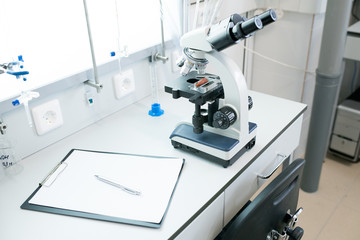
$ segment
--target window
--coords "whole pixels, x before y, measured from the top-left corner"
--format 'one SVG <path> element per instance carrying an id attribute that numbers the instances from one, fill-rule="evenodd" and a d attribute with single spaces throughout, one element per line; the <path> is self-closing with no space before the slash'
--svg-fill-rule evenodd
<path id="1" fill-rule="evenodd" d="M 25 69 L 30 72 L 27 82 L 18 82 L 14 77 L 7 74 L 0 74 L 0 102 L 18 95 L 21 89 L 34 89 L 59 80 L 85 70 L 92 68 L 91 54 L 85 15 L 83 0 L 58 0 L 54 1 L 40 0 L 13 0 L 9 1 L 1 0 L 0 15 L 1 34 L 0 43 L 0 63 L 16 60 L 18 54 L 23 56 Z M 88 13 L 96 59 L 97 65 L 105 63 L 114 59 L 110 57 L 110 51 L 117 51 L 126 45 L 130 54 L 159 43 L 161 40 L 159 0 L 101 0 L 87 0 Z"/>

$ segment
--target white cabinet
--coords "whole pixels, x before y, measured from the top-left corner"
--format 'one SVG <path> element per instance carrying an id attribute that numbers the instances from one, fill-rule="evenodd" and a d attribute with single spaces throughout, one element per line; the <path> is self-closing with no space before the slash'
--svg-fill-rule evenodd
<path id="1" fill-rule="evenodd" d="M 357 22 L 349 27 L 347 36 L 346 43 L 344 51 L 344 58 L 360 61 L 360 48 L 358 47 L 360 43 L 359 32 L 360 34 L 360 21 Z"/>
<path id="2" fill-rule="evenodd" d="M 193 220 L 191 224 L 186 227 L 176 238 L 176 240 L 203 240 L 214 239 L 223 228 L 223 211 L 224 197 L 224 193 L 223 193 L 218 197 L 198 216 Z"/>
<path id="3" fill-rule="evenodd" d="M 265 176 L 270 174 L 286 157 L 290 156 L 298 145 L 300 137 L 302 118 L 300 117 L 281 135 L 243 172 L 238 177 L 225 191 L 224 218 L 224 224 L 225 226 L 247 202 L 261 186 L 265 181 L 258 179 L 257 175 L 261 175 Z"/>
<path id="4" fill-rule="evenodd" d="M 265 176 L 270 174 L 284 159 L 290 157 L 293 152 L 298 145 L 300 137 L 302 119 L 302 115 L 286 129 L 275 141 L 271 143 L 269 147 L 254 160 L 249 167 L 239 174 L 235 181 L 231 183 L 221 195 L 214 201 L 181 232 L 176 238 L 176 240 L 193 240 L 205 239 L 203 240 L 213 239 L 220 233 L 222 229 L 246 203 L 262 185 L 266 180 L 259 180 L 257 176 L 261 175 Z"/>

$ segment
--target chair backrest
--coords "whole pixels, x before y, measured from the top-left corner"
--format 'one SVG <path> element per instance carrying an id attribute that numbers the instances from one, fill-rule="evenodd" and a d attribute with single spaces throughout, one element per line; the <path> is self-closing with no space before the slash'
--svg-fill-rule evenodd
<path id="1" fill-rule="evenodd" d="M 292 215 L 290 215 L 296 213 L 302 172 L 305 163 L 305 159 L 298 159 L 294 161 L 277 176 L 255 199 L 244 208 L 233 218 L 216 239 L 228 240 L 233 239 L 238 239 L 265 240 L 270 233 L 274 230 L 282 234 L 286 229 Z M 300 239 L 302 235 L 298 238 L 289 238 L 292 239 Z"/>

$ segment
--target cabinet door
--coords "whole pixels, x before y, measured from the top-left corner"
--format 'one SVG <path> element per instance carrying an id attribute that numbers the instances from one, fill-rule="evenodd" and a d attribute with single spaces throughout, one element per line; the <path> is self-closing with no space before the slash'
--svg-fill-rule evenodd
<path id="1" fill-rule="evenodd" d="M 256 192 L 266 180 L 258 178 L 258 175 L 266 176 L 271 174 L 272 171 L 278 166 L 280 166 L 282 161 L 290 156 L 299 143 L 301 129 L 302 117 L 300 117 L 285 130 L 262 154 L 225 190 L 224 227 Z"/>
<path id="2" fill-rule="evenodd" d="M 179 240 L 210 240 L 214 239 L 221 231 L 223 227 L 223 215 L 224 193 L 223 193 L 218 197 L 198 216 L 174 239 Z"/>

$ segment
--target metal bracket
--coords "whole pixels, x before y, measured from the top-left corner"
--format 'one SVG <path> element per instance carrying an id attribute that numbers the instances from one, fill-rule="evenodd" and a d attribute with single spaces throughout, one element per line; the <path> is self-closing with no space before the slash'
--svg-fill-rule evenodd
<path id="1" fill-rule="evenodd" d="M 100 83 L 96 83 L 89 81 L 91 80 L 87 80 L 83 83 L 90 86 L 96 88 L 98 93 L 100 92 L 100 91 L 103 87 L 104 86 Z"/>
<path id="2" fill-rule="evenodd" d="M 164 64 L 169 58 L 169 57 L 161 55 L 160 53 L 156 53 L 154 57 L 155 60 L 157 61 L 161 60 Z"/>
<path id="3" fill-rule="evenodd" d="M 296 222 L 297 224 L 299 214 L 304 210 L 301 206 L 295 213 L 296 214 L 292 215 L 288 212 L 290 211 L 289 209 L 287 214 L 286 212 L 286 218 L 288 219 L 283 221 L 288 225 L 282 229 L 282 233 L 280 233 L 274 229 L 269 232 L 266 238 L 266 240 L 280 240 L 297 239 L 301 239 L 303 232 L 302 228 L 299 227 L 295 228 Z M 297 232 L 295 235 L 294 232 L 300 228 L 302 231 L 302 232 Z"/>
<path id="4" fill-rule="evenodd" d="M 287 225 L 291 228 L 294 228 L 298 220 L 298 216 L 300 215 L 303 210 L 303 209 L 301 206 L 295 213 L 295 214 L 291 216 L 291 219 L 289 224 Z"/>
<path id="5" fill-rule="evenodd" d="M 266 240 L 286 240 L 287 234 L 285 233 L 281 234 L 276 231 L 277 230 L 273 230 L 267 235 Z"/>

